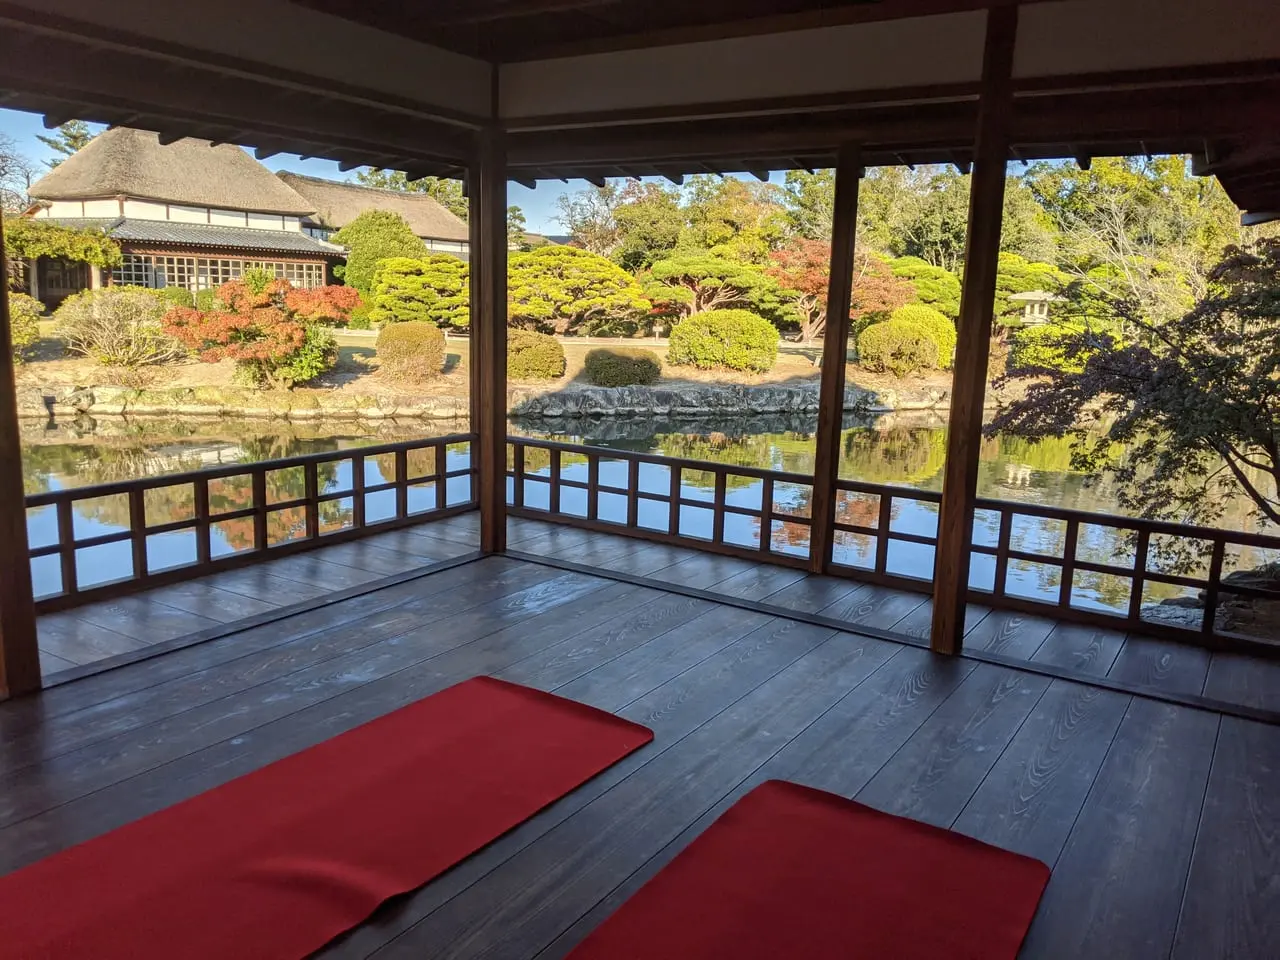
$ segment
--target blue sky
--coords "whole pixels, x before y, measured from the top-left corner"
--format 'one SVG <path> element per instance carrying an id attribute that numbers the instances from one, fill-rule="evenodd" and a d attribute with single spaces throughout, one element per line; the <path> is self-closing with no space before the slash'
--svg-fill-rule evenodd
<path id="1" fill-rule="evenodd" d="M 540 183 L 535 191 L 515 183 L 509 184 L 509 203 L 520 206 L 524 212 L 529 229 L 534 232 L 556 234 L 564 232 L 562 226 L 555 220 L 557 199 L 564 193 L 586 189 L 589 185 L 583 180 L 572 180 L 567 183 L 552 181 Z M 55 152 L 39 141 L 37 136 L 49 134 L 40 115 L 0 108 L 0 133 L 13 139 L 20 152 L 38 163 L 43 163 L 56 156 Z M 273 171 L 286 170 L 339 180 L 353 179 L 353 172 L 339 172 L 336 162 L 312 158 L 304 161 L 295 155 L 280 154 L 267 159 L 264 164 Z M 102 129 L 101 125 L 94 125 L 94 129 Z"/>

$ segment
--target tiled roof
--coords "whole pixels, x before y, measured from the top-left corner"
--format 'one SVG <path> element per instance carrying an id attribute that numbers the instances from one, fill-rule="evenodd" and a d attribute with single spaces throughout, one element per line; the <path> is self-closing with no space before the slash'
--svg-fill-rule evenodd
<path id="1" fill-rule="evenodd" d="M 51 221 L 76 228 L 99 228 L 116 240 L 137 243 L 159 243 L 190 247 L 228 248 L 307 254 L 340 258 L 345 254 L 340 247 L 320 241 L 300 231 L 273 230 L 126 218 L 100 219 L 56 218 Z"/>

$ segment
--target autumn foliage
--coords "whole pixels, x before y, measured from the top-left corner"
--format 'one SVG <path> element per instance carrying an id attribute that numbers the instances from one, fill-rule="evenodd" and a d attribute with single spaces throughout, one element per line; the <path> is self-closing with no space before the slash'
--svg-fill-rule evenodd
<path id="1" fill-rule="evenodd" d="M 339 285 L 328 285 L 312 288 L 297 288 L 288 290 L 284 298 L 285 306 L 299 319 L 306 323 L 322 324 L 331 326 L 345 325 L 349 319 L 351 312 L 363 303 L 359 293 L 355 288 Z"/>
<path id="2" fill-rule="evenodd" d="M 316 342 L 324 337 L 303 316 L 289 305 L 291 295 L 309 292 L 296 290 L 285 280 L 273 279 L 257 292 L 241 280 L 233 280 L 218 287 L 215 309 L 207 311 L 175 306 L 163 319 L 163 331 L 186 346 L 202 361 L 211 363 L 232 359 L 246 379 L 258 385 L 287 386 L 310 379 L 331 366 L 337 351 Z M 316 298 L 298 300 L 294 302 L 314 310 Z"/>
<path id="3" fill-rule="evenodd" d="M 801 321 L 801 339 L 809 341 L 822 336 L 826 325 L 828 287 L 830 279 L 830 244 L 824 241 L 798 238 L 770 254 L 771 264 L 767 271 L 792 298 Z M 914 299 L 914 291 L 910 283 L 895 277 L 886 262 L 868 252 L 855 253 L 854 274 L 850 315 L 855 320 L 870 320 L 890 312 Z"/>

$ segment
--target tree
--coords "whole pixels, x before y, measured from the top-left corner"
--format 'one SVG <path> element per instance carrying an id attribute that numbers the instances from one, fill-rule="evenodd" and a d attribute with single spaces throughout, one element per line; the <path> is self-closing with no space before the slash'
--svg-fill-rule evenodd
<path id="1" fill-rule="evenodd" d="M 507 210 L 507 232 L 508 250 L 529 250 L 531 245 L 526 238 L 527 222 L 522 209 L 517 205 L 510 205 Z"/>
<path id="2" fill-rule="evenodd" d="M 464 221 L 468 220 L 469 204 L 463 193 L 461 181 L 430 176 L 410 181 L 404 172 L 374 168 L 366 168 L 356 173 L 356 181 L 364 186 L 400 192 L 426 194 Z"/>
<path id="3" fill-rule="evenodd" d="M 789 245 L 771 255 L 773 265 L 768 272 L 783 288 L 784 296 L 790 296 L 799 315 L 802 340 L 808 342 L 823 336 L 827 317 L 827 296 L 830 273 L 830 244 L 821 241 L 793 240 Z M 911 284 L 893 277 L 887 264 L 865 247 L 855 250 L 855 265 L 850 314 L 859 329 L 912 299 Z"/>
<path id="4" fill-rule="evenodd" d="M 390 258 L 380 262 L 373 278 L 370 319 L 379 324 L 410 321 L 430 321 L 442 327 L 467 328 L 470 321 L 469 288 L 468 284 L 469 268 L 467 262 L 447 254 L 434 254 L 424 258 Z"/>
<path id="5" fill-rule="evenodd" d="M 319 287 L 290 289 L 285 295 L 285 306 L 306 324 L 342 325 L 347 323 L 353 310 L 361 306 L 362 302 L 358 292 L 353 288 L 340 285 L 327 285 Z"/>
<path id="6" fill-rule="evenodd" d="M 70 120 L 58 126 L 52 136 L 38 135 L 37 139 L 63 157 L 47 160 L 47 165 L 52 169 L 60 164 L 62 160 L 73 155 L 89 143 L 96 135 L 84 120 Z"/>
<path id="7" fill-rule="evenodd" d="M 930 265 L 918 257 L 900 257 L 889 262 L 892 275 L 910 282 L 919 301 L 954 319 L 958 317 L 961 293 L 960 279 L 948 270 Z"/>
<path id="8" fill-rule="evenodd" d="M 772 278 L 752 265 L 703 252 L 693 251 L 678 251 L 672 256 L 654 264 L 644 292 L 667 313 L 685 317 L 709 310 L 736 307 L 752 307 L 757 313 L 777 315 L 780 307 L 779 290 Z"/>
<path id="9" fill-rule="evenodd" d="M 29 203 L 28 189 L 38 173 L 36 165 L 18 149 L 16 142 L 9 136 L 0 133 L 0 212 L 11 213 L 21 212 Z"/>
<path id="10" fill-rule="evenodd" d="M 787 236 L 787 221 L 779 187 L 768 183 L 750 183 L 731 177 L 720 178 L 706 173 L 691 178 L 685 189 L 685 216 L 687 221 L 678 245 L 681 249 L 705 250 L 724 258 L 763 265 L 767 262 L 769 252 L 782 244 Z"/>
<path id="11" fill-rule="evenodd" d="M 834 207 L 834 171 L 826 169 L 813 172 L 790 170 L 785 173 L 784 200 L 791 231 L 803 239 L 830 241 L 832 236 Z"/>
<path id="12" fill-rule="evenodd" d="M 681 208 L 679 191 L 657 184 L 631 181 L 617 194 L 617 202 L 612 212 L 617 231 L 617 241 L 609 256 L 623 268 L 633 272 L 647 268 L 670 253 L 678 243 L 685 224 L 684 214 Z"/>
<path id="13" fill-rule="evenodd" d="M 1117 480 L 1119 505 L 1145 517 L 1203 524 L 1215 522 L 1235 495 L 1244 493 L 1258 518 L 1280 525 L 1280 238 L 1261 241 L 1254 253 L 1235 248 L 1206 276 L 1209 291 L 1187 314 L 1168 322 L 1152 321 L 1134 301 L 1116 302 L 1115 309 L 1139 335 L 1129 342 L 1086 324 L 1080 331 L 1065 331 L 1059 346 L 1068 361 L 1067 369 L 1033 367 L 1011 372 L 1011 378 L 1027 383 L 1025 396 L 1000 409 L 987 431 L 1034 438 L 1071 436 L 1073 466 L 1094 475 L 1106 474 Z M 1196 559 L 1183 540 L 1181 549 L 1168 548 L 1163 558 L 1172 568 L 1189 569 Z"/>
<path id="14" fill-rule="evenodd" d="M 606 331 L 612 323 L 627 323 L 648 312 L 651 306 L 635 279 L 611 261 L 585 250 L 560 245 L 549 245 L 524 252 L 512 253 L 508 261 L 508 304 L 510 325 L 562 335 L 580 333 L 589 334 Z"/>
<path id="15" fill-rule="evenodd" d="M 356 288 L 366 301 L 370 298 L 374 273 L 379 261 L 394 257 L 423 258 L 428 252 L 425 243 L 414 235 L 406 220 L 396 213 L 378 210 L 366 210 L 332 236 L 332 242 L 347 248 L 346 263 L 335 268 L 334 273 L 349 286 Z"/>
<path id="16" fill-rule="evenodd" d="M 1009 297 L 1013 294 L 1042 290 L 1055 294 L 1065 289 L 1070 278 L 1053 264 L 1030 262 L 1018 254 L 1001 252 L 998 258 L 997 282 L 994 309 L 994 315 L 997 320 L 1013 318 L 1019 311 L 1010 305 Z"/>
<path id="17" fill-rule="evenodd" d="M 557 201 L 559 212 L 557 219 L 569 232 L 574 244 L 592 253 L 609 257 L 617 246 L 619 234 L 615 217 L 615 209 L 619 201 L 619 192 L 616 186 L 607 182 L 603 185 L 573 194 L 561 195 Z"/>
<path id="18" fill-rule="evenodd" d="M 84 229 L 73 228 L 42 219 L 20 217 L 5 222 L 5 245 L 11 261 L 44 257 L 82 262 L 105 268 L 119 265 L 123 260 L 120 246 L 101 230 L 88 228 Z"/>

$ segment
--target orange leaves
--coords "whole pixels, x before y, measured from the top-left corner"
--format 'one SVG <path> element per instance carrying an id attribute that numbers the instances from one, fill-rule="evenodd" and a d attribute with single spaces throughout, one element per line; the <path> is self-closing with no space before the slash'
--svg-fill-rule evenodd
<path id="1" fill-rule="evenodd" d="M 184 307 L 174 307 L 163 318 L 163 332 L 183 343 L 204 362 L 217 362 L 224 359 L 268 364 L 283 360 L 302 346 L 306 333 L 305 322 L 286 306 L 292 288 L 286 281 L 276 279 L 259 294 L 252 293 L 241 281 L 230 281 L 218 289 L 218 299 L 225 309 L 205 311 Z"/>

